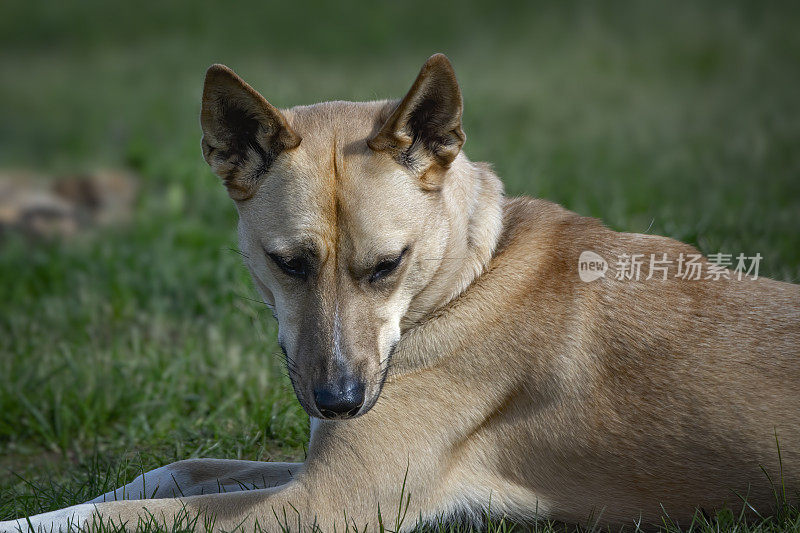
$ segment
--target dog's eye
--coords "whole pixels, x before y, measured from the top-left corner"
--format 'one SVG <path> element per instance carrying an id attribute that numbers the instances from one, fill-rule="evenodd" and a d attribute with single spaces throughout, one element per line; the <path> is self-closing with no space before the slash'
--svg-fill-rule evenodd
<path id="1" fill-rule="evenodd" d="M 279 256 L 280 255 L 270 253 L 269 256 L 276 265 L 286 274 L 293 277 L 301 279 L 306 279 L 308 275 L 308 266 L 306 261 L 300 257 L 287 258 Z"/>
<path id="2" fill-rule="evenodd" d="M 370 282 L 375 282 L 384 278 L 397 269 L 408 249 L 407 246 L 397 257 L 390 259 L 380 261 L 375 267 L 369 279 Z"/>

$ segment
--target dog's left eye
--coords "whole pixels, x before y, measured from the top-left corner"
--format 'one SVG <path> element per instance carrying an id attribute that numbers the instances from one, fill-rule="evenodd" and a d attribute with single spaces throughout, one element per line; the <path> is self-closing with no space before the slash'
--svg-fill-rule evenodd
<path id="1" fill-rule="evenodd" d="M 303 258 L 297 257 L 289 258 L 285 258 L 278 255 L 270 253 L 269 256 L 276 265 L 286 274 L 293 277 L 301 279 L 306 279 L 308 275 L 308 267 L 306 262 Z"/>
<path id="2" fill-rule="evenodd" d="M 408 249 L 407 246 L 397 257 L 390 259 L 380 261 L 375 267 L 369 279 L 370 282 L 374 282 L 383 279 L 397 269 Z"/>

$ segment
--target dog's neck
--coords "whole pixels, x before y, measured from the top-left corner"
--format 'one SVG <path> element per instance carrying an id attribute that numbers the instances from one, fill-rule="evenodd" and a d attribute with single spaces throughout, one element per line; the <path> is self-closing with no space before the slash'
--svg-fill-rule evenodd
<path id="1" fill-rule="evenodd" d="M 455 299 L 467 289 L 473 281 L 485 271 L 493 255 L 502 230 L 502 210 L 503 184 L 486 163 L 472 163 L 461 153 L 452 164 L 445 179 L 442 191 L 444 207 L 451 222 L 449 236 L 442 260 L 431 282 L 412 300 L 408 312 L 401 322 L 401 330 L 406 331 L 422 322 L 436 311 Z"/>

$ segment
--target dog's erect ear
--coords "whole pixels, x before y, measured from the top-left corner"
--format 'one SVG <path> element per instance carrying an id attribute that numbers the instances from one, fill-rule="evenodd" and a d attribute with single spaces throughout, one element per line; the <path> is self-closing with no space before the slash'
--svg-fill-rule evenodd
<path id="1" fill-rule="evenodd" d="M 401 164 L 421 174 L 434 164 L 446 169 L 458 154 L 465 140 L 461 122 L 463 104 L 460 90 L 452 66 L 444 54 L 435 54 L 426 61 L 412 87 L 376 135 L 367 142 L 372 150 L 388 152 Z"/>
<path id="2" fill-rule="evenodd" d="M 292 131 L 283 115 L 256 91 L 224 65 L 213 65 L 207 70 L 202 100 L 201 123 L 203 132 L 202 147 L 204 157 L 215 173 L 222 178 L 233 200 L 246 200 L 255 193 L 258 181 L 281 152 L 298 146 L 302 139 Z"/>

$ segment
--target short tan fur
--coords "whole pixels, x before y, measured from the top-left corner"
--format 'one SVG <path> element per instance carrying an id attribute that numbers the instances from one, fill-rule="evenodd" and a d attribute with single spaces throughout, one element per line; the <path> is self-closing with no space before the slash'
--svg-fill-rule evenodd
<path id="1" fill-rule="evenodd" d="M 31 518 L 33 527 L 84 523 L 97 517 L 126 521 L 131 529 L 147 512 L 168 522 L 181 511 L 214 514 L 218 530 L 257 524 L 274 531 L 286 509 L 290 528 L 320 525 L 325 531 L 350 525 L 376 529 L 379 510 L 397 509 L 404 488 L 409 504 L 404 530 L 413 527 L 417 516 L 427 521 L 454 516 L 477 520 L 491 503 L 492 513 L 525 522 L 538 516 L 583 523 L 592 515 L 604 524 L 654 523 L 665 513 L 685 525 L 696 510 L 741 505 L 738 494 L 766 513 L 774 503 L 769 477 L 793 495 L 800 487 L 800 300 L 799 286 L 761 278 L 681 280 L 672 264 L 665 279 L 616 279 L 611 270 L 598 280 L 583 282 L 578 273 L 579 254 L 588 250 L 606 258 L 637 254 L 675 257 L 698 253 L 690 246 L 664 237 L 616 232 L 545 200 L 504 197 L 501 183 L 488 165 L 469 161 L 463 152 L 462 99 L 450 62 L 439 53 L 428 60 L 404 100 L 361 103 L 329 102 L 279 111 L 229 69 L 216 64 L 208 70 L 202 103 L 203 156 L 222 179 L 238 208 L 240 246 L 257 287 L 279 320 L 279 336 L 298 398 L 313 419 L 311 439 L 305 464 L 209 460 L 182 461 L 145 474 L 124 487 L 126 498 L 141 498 L 156 486 L 155 499 L 117 501 L 124 488 L 83 505 Z"/>

